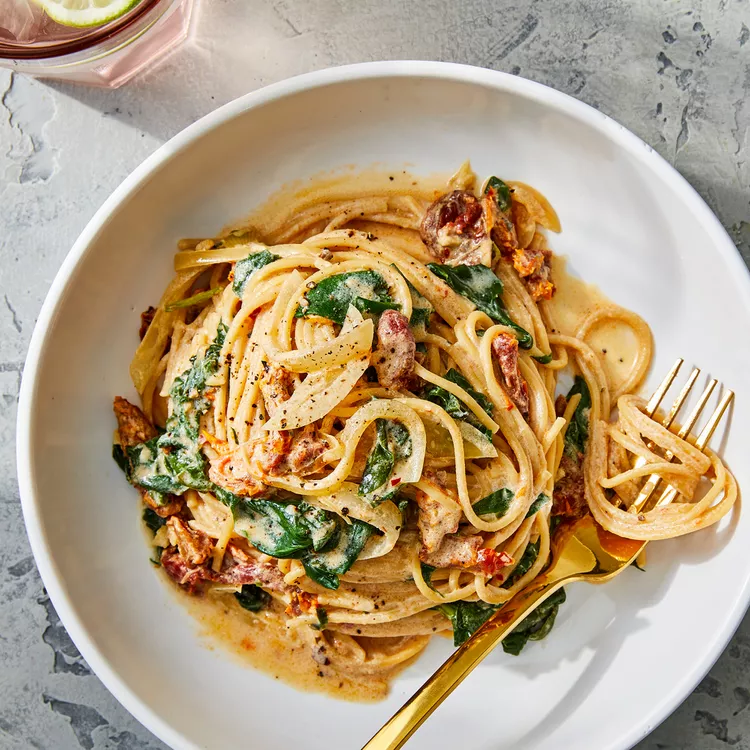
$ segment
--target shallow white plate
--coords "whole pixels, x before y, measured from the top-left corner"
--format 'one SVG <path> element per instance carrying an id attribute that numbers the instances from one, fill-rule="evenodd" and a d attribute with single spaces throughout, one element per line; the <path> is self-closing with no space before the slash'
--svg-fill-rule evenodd
<path id="1" fill-rule="evenodd" d="M 326 70 L 279 83 L 224 106 L 174 138 L 136 170 L 102 207 L 69 254 L 50 291 L 33 336 L 23 381 L 18 428 L 18 471 L 27 529 L 42 577 L 61 618 L 86 660 L 117 698 L 154 733 L 176 748 L 358 748 L 451 650 L 442 639 L 397 680 L 388 701 L 373 705 L 344 704 L 319 695 L 300 693 L 205 647 L 194 622 L 150 566 L 136 498 L 110 457 L 113 394 L 132 395 L 127 366 L 137 344 L 138 312 L 157 299 L 170 276 L 176 238 L 210 235 L 240 217 L 285 182 L 343 165 L 410 167 L 417 172 L 451 171 L 468 157 L 480 175 L 494 173 L 539 187 L 559 211 L 564 231 L 551 239 L 554 250 L 568 255 L 573 271 L 598 284 L 611 298 L 641 313 L 654 328 L 657 354 L 651 386 L 679 354 L 739 389 L 726 455 L 743 487 L 750 471 L 743 452 L 750 438 L 746 389 L 750 360 L 745 333 L 750 327 L 748 272 L 720 224 L 690 186 L 650 148 L 599 112 L 541 85 L 495 72 L 446 64 L 389 62 Z M 620 749 L 630 747 L 670 713 L 705 674 L 726 644 L 748 606 L 750 515 L 684 540 L 652 545 L 647 572 L 629 571 L 607 587 L 572 586 L 551 636 L 514 659 L 496 651 L 413 738 L 411 748 Z"/>

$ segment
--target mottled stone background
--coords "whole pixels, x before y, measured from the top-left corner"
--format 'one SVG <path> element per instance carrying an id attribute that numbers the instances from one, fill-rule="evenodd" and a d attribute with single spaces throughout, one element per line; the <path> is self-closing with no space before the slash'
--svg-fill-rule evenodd
<path id="1" fill-rule="evenodd" d="M 164 141 L 213 108 L 260 86 L 312 69 L 360 61 L 414 58 L 462 62 L 498 69 L 539 81 L 579 98 L 620 121 L 655 148 L 687 177 L 718 215 L 745 257 L 750 261 L 750 2 L 746 0 L 545 0 L 511 3 L 472 0 L 405 2 L 393 0 L 203 0 L 196 39 L 147 76 L 116 92 L 40 83 L 1 70 L 0 77 L 0 505 L 0 748 L 104 749 L 139 750 L 164 747 L 119 706 L 84 663 L 63 628 L 41 585 L 24 532 L 15 477 L 14 432 L 17 396 L 27 344 L 42 300 L 64 255 L 97 208 L 128 173 Z M 746 620 L 723 657 L 684 705 L 640 746 L 638 750 L 750 748 L 750 620 Z"/>

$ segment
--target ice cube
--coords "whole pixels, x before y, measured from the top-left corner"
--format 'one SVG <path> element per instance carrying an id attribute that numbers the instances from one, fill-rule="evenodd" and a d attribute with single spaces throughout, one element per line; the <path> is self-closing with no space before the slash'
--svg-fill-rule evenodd
<path id="1" fill-rule="evenodd" d="M 0 0 L 0 37 L 18 42 L 32 42 L 37 41 L 45 16 L 43 11 L 31 0 Z"/>

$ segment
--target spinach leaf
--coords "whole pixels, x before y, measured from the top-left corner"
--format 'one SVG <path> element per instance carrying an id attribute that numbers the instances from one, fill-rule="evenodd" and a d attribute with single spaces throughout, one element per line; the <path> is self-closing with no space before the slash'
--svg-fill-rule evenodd
<path id="1" fill-rule="evenodd" d="M 504 639 L 502 643 L 505 652 L 514 655 L 518 655 L 529 640 L 540 640 L 548 635 L 554 624 L 560 605 L 566 601 L 565 589 L 559 589 L 533 611 L 508 635 Z"/>
<path id="2" fill-rule="evenodd" d="M 208 409 L 211 404 L 204 394 L 208 379 L 218 370 L 220 353 L 228 328 L 220 322 L 216 336 L 202 359 L 193 358 L 190 368 L 175 380 L 170 392 L 173 406 L 172 415 L 167 419 L 165 432 L 144 443 L 128 447 L 125 451 L 116 446 L 113 450 L 113 455 L 132 483 L 147 490 L 158 503 L 163 503 L 167 494 L 183 494 L 187 489 L 210 490 L 213 485 L 207 478 L 206 460 L 199 448 L 200 418 Z"/>
<path id="3" fill-rule="evenodd" d="M 339 580 L 338 576 L 347 572 L 361 553 L 374 528 L 368 524 L 357 519 L 351 519 L 348 524 L 342 520 L 338 520 L 338 535 L 333 544 L 323 551 L 309 553 L 302 557 L 302 562 L 307 575 L 314 581 L 328 589 L 339 589 Z"/>
<path id="4" fill-rule="evenodd" d="M 376 504 L 390 498 L 398 492 L 398 486 L 388 486 L 388 481 L 391 477 L 397 460 L 408 458 L 411 454 L 411 441 L 408 430 L 400 423 L 392 420 L 378 419 L 376 423 L 376 439 L 372 450 L 367 459 L 358 492 L 359 496 L 369 496 L 370 501 Z"/>
<path id="5" fill-rule="evenodd" d="M 316 614 L 318 619 L 318 623 L 311 626 L 314 629 L 320 631 L 325 630 L 329 620 L 326 609 L 319 607 L 316 610 Z"/>
<path id="6" fill-rule="evenodd" d="M 502 307 L 501 298 L 504 290 L 503 283 L 489 267 L 480 264 L 474 265 L 461 265 L 451 266 L 432 263 L 427 265 L 431 272 L 446 282 L 453 290 L 472 301 L 478 308 L 494 319 L 501 315 L 505 309 Z"/>
<path id="7" fill-rule="evenodd" d="M 170 396 L 180 407 L 189 402 L 198 400 L 198 404 L 192 404 L 202 409 L 201 414 L 208 408 L 209 403 L 202 395 L 208 380 L 218 369 L 220 355 L 228 328 L 222 321 L 217 328 L 217 334 L 213 341 L 208 347 L 203 359 L 199 360 L 194 357 L 191 361 L 191 367 L 175 380 L 170 392 Z M 193 427 L 196 437 L 200 427 Z M 167 422 L 167 431 L 169 428 L 169 422 Z"/>
<path id="8" fill-rule="evenodd" d="M 460 646 L 475 632 L 500 608 L 483 602 L 469 602 L 460 600 L 455 602 L 440 605 L 436 608 L 446 616 L 452 622 L 455 646 Z"/>
<path id="9" fill-rule="evenodd" d="M 235 529 L 249 540 L 252 545 L 262 552 L 277 558 L 297 558 L 311 548 L 316 551 L 324 549 L 337 533 L 338 527 L 335 515 L 301 501 L 296 504 L 259 498 L 235 498 L 232 509 L 235 520 Z"/>
<path id="10" fill-rule="evenodd" d="M 262 498 L 240 498 L 220 488 L 214 488 L 217 498 L 232 509 L 235 520 L 235 530 L 249 540 L 251 544 L 264 553 L 279 558 L 293 558 L 301 560 L 309 577 L 326 588 L 335 589 L 339 586 L 338 575 L 346 572 L 357 559 L 369 537 L 376 530 L 372 526 L 357 519 L 351 519 L 348 523 L 335 514 L 303 502 L 279 501 Z"/>
<path id="11" fill-rule="evenodd" d="M 526 514 L 525 518 L 529 518 L 536 514 L 541 508 L 541 507 L 551 500 L 545 493 L 541 493 L 535 500 L 530 507 Z"/>
<path id="12" fill-rule="evenodd" d="M 125 474 L 129 482 L 131 479 L 131 468 L 126 451 L 121 445 L 114 443 L 112 450 L 112 456 L 119 467 Z"/>
<path id="13" fill-rule="evenodd" d="M 390 296 L 388 286 L 382 275 L 372 270 L 363 270 L 333 275 L 323 279 L 305 295 L 307 306 L 299 305 L 294 317 L 319 316 L 343 325 L 349 305 L 353 303 L 358 309 L 370 312 L 380 312 L 384 309 L 393 309 L 397 307 Z M 372 310 L 366 308 L 369 303 L 377 303 Z"/>
<path id="14" fill-rule="evenodd" d="M 166 524 L 166 519 L 159 516 L 153 509 L 146 507 L 143 512 L 142 519 L 147 527 L 155 534 L 160 528 Z"/>
<path id="15" fill-rule="evenodd" d="M 491 493 L 473 504 L 473 508 L 477 515 L 482 515 L 495 514 L 502 517 L 508 510 L 514 495 L 513 491 L 508 488 L 502 488 Z M 549 502 L 549 497 L 542 493 L 534 500 L 529 508 L 525 517 L 529 518 L 535 514 L 545 503 Z"/>
<path id="16" fill-rule="evenodd" d="M 444 378 L 462 388 L 477 401 L 484 411 L 492 418 L 494 411 L 494 406 L 489 398 L 482 393 L 473 389 L 468 380 L 459 372 L 456 369 L 452 368 L 446 372 Z"/>
<path id="17" fill-rule="evenodd" d="M 396 310 L 400 309 L 400 305 L 394 302 L 383 302 L 374 300 L 370 300 L 362 297 L 358 297 L 354 299 L 353 304 L 360 312 L 379 315 L 386 310 L 392 309 Z"/>
<path id="18" fill-rule="evenodd" d="M 490 316 L 498 322 L 511 328 L 514 332 L 519 343 L 519 347 L 525 350 L 530 349 L 533 345 L 533 339 L 530 333 L 512 320 L 507 311 L 504 308 L 501 313 L 496 317 Z"/>
<path id="19" fill-rule="evenodd" d="M 490 440 L 493 435 L 477 418 L 474 414 L 463 402 L 450 392 L 438 385 L 428 384 L 422 392 L 421 397 L 439 405 L 451 416 L 455 419 L 465 421 L 483 433 Z M 492 405 L 484 395 L 472 389 L 466 379 L 453 368 L 446 373 L 445 378 L 465 389 L 469 394 L 473 396 L 487 413 L 492 416 Z"/>
<path id="20" fill-rule="evenodd" d="M 491 493 L 473 504 L 473 510 L 478 515 L 495 514 L 502 517 L 508 510 L 514 495 L 513 491 L 508 488 L 502 488 Z"/>
<path id="21" fill-rule="evenodd" d="M 412 302 L 412 312 L 409 322 L 411 327 L 427 327 L 431 316 L 434 310 L 430 303 L 407 279 L 406 282 L 411 294 Z"/>
<path id="22" fill-rule="evenodd" d="M 552 515 L 550 518 L 550 536 L 553 536 L 555 532 L 564 519 L 564 515 Z"/>
<path id="23" fill-rule="evenodd" d="M 271 596 L 260 587 L 254 584 L 243 584 L 240 592 L 236 592 L 234 595 L 240 606 L 249 611 L 254 612 L 258 612 L 266 607 L 271 602 Z"/>
<path id="24" fill-rule="evenodd" d="M 386 420 L 386 425 L 385 427 L 389 445 L 394 453 L 396 460 L 406 459 L 410 457 L 412 450 L 411 438 L 408 429 L 400 422 L 393 420 Z"/>
<path id="25" fill-rule="evenodd" d="M 503 588 L 510 588 L 524 575 L 525 575 L 535 562 L 538 556 L 539 550 L 539 541 L 527 544 L 525 551 L 517 565 L 506 581 L 502 585 Z"/>
<path id="26" fill-rule="evenodd" d="M 339 578 L 337 573 L 328 570 L 324 568 L 320 568 L 309 565 L 303 561 L 303 563 L 307 576 L 312 580 L 325 588 L 336 590 L 339 586 Z"/>
<path id="27" fill-rule="evenodd" d="M 372 450 L 367 459 L 363 473 L 362 481 L 360 484 L 358 494 L 363 496 L 371 493 L 385 484 L 392 472 L 395 464 L 395 455 L 390 449 L 388 442 L 388 437 L 384 419 L 378 419 L 376 423 L 376 439 Z"/>
<path id="28" fill-rule="evenodd" d="M 429 323 L 430 317 L 434 311 L 432 307 L 421 308 L 417 307 L 413 307 L 409 322 L 410 326 L 415 328 L 424 327 L 426 328 Z"/>
<path id="29" fill-rule="evenodd" d="M 159 497 L 169 494 L 181 495 L 190 487 L 206 491 L 210 487 L 205 472 L 205 460 L 198 450 L 191 450 L 188 444 L 178 442 L 182 437 L 181 433 L 164 434 L 145 443 L 127 448 L 127 453 L 132 469 L 132 478 L 135 484 L 148 490 L 153 497 L 161 504 Z"/>
<path id="30" fill-rule="evenodd" d="M 113 445 L 112 455 L 117 464 L 125 474 L 128 481 L 134 486 L 148 489 L 148 494 L 156 504 L 162 505 L 168 502 L 167 494 L 184 492 L 185 486 L 175 478 L 168 474 L 150 475 L 151 470 L 156 459 L 158 448 L 158 435 L 145 443 L 125 448 L 117 444 Z"/>
<path id="31" fill-rule="evenodd" d="M 241 298 L 246 284 L 249 278 L 259 269 L 279 259 L 280 256 L 275 255 L 268 250 L 252 253 L 246 258 L 237 262 L 234 269 L 233 290 L 237 296 Z"/>
<path id="32" fill-rule="evenodd" d="M 411 436 L 405 426 L 394 419 L 385 419 L 385 433 L 388 439 L 388 444 L 396 457 L 397 461 L 411 456 Z"/>
<path id="33" fill-rule="evenodd" d="M 529 349 L 533 344 L 533 340 L 530 334 L 512 320 L 502 303 L 503 286 L 502 282 L 491 269 L 483 265 L 464 265 L 450 266 L 430 263 L 426 266 L 436 275 L 444 281 L 455 291 L 473 302 L 479 310 L 483 311 L 494 320 L 513 329 L 522 349 Z"/>
<path id="34" fill-rule="evenodd" d="M 166 312 L 171 312 L 178 309 L 185 308 L 200 304 L 209 300 L 218 293 L 222 291 L 222 287 L 214 287 L 214 288 L 197 293 L 185 299 L 168 304 L 165 308 Z"/>
<path id="35" fill-rule="evenodd" d="M 420 563 L 421 573 L 423 578 L 428 587 L 441 596 L 442 596 L 441 592 L 433 585 L 431 581 L 433 573 L 436 569 L 435 567 L 422 562 Z"/>
<path id="36" fill-rule="evenodd" d="M 577 394 L 582 396 L 572 416 L 566 432 L 564 440 L 566 453 L 572 458 L 577 459 L 578 455 L 585 452 L 589 432 L 588 417 L 591 404 L 589 389 L 583 377 L 576 376 L 573 386 L 567 395 L 568 399 Z"/>
<path id="37" fill-rule="evenodd" d="M 149 559 L 155 567 L 161 567 L 161 558 L 164 548 L 159 546 L 155 546 L 152 550 L 154 557 Z"/>
<path id="38" fill-rule="evenodd" d="M 502 180 L 495 176 L 491 176 L 488 180 L 484 191 L 484 195 L 493 194 L 498 207 L 503 213 L 509 212 L 511 205 L 511 188 Z"/>
<path id="39" fill-rule="evenodd" d="M 540 356 L 535 356 L 532 358 L 541 364 L 549 364 L 552 360 L 552 353 Z"/>

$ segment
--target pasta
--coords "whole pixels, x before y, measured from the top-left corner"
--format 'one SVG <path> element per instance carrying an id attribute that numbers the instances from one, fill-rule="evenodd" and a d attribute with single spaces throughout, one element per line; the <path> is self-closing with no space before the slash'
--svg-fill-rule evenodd
<path id="1" fill-rule="evenodd" d="M 215 596 L 308 645 L 310 659 L 321 675 L 364 675 L 384 681 L 422 650 L 433 633 L 451 632 L 457 645 L 547 567 L 554 528 L 587 517 L 599 530 L 633 540 L 675 537 L 713 524 L 729 511 L 737 496 L 736 482 L 716 453 L 702 453 L 649 417 L 637 392 L 653 355 L 650 329 L 638 315 L 604 300 L 568 275 L 549 249 L 546 231 L 560 231 L 560 221 L 548 201 L 531 186 L 492 177 L 480 188 L 468 163 L 448 181 L 415 178 L 405 172 L 341 177 L 283 193 L 243 224 L 215 239 L 182 239 L 175 257 L 176 274 L 157 306 L 144 313 L 141 341 L 130 368 L 142 407 L 116 398 L 115 457 L 141 494 L 161 567 L 182 589 L 198 596 Z M 536 612 L 504 645 L 512 653 L 549 632 L 564 593 Z M 653 472 L 679 491 L 678 501 L 665 508 L 629 509 L 640 485 Z"/>

